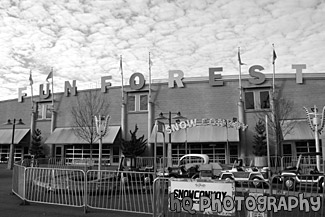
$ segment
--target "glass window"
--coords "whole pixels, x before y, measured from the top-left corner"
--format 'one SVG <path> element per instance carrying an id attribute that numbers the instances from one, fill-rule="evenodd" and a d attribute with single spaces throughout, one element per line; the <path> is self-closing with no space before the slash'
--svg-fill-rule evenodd
<path id="1" fill-rule="evenodd" d="M 148 109 L 148 95 L 146 94 L 140 94 L 130 93 L 132 94 L 128 95 L 127 101 L 128 111 L 147 111 Z"/>
<path id="2" fill-rule="evenodd" d="M 250 89 L 249 91 L 245 92 L 245 108 L 248 109 L 254 109 L 258 110 L 263 109 L 270 109 L 270 94 L 268 90 L 252 90 Z"/>
<path id="3" fill-rule="evenodd" d="M 316 150 L 315 141 L 313 140 L 307 140 L 309 141 L 304 141 L 296 142 L 296 151 L 298 157 L 301 153 L 312 152 L 316 152 Z M 320 141 L 320 153 L 322 150 L 322 146 Z"/>
<path id="4" fill-rule="evenodd" d="M 246 92 L 245 95 L 245 105 L 246 109 L 253 109 L 255 108 L 254 101 L 254 93 L 252 92 Z"/>
<path id="5" fill-rule="evenodd" d="M 129 111 L 135 111 L 135 97 L 133 94 L 132 96 L 128 96 L 127 100 L 128 110 Z"/>
<path id="6" fill-rule="evenodd" d="M 37 106 L 37 119 L 51 119 L 52 111 L 52 105 L 49 103 L 39 103 Z"/>
<path id="7" fill-rule="evenodd" d="M 270 102 L 269 95 L 269 91 L 261 91 L 260 94 L 260 99 L 261 109 L 266 109 L 270 108 Z"/>
<path id="8" fill-rule="evenodd" d="M 52 111 L 52 105 L 48 104 L 44 106 L 46 107 L 44 108 L 45 110 L 45 117 L 46 119 L 50 119 L 52 114 L 51 109 Z"/>
<path id="9" fill-rule="evenodd" d="M 147 110 L 148 110 L 148 95 L 140 95 L 140 111 Z"/>

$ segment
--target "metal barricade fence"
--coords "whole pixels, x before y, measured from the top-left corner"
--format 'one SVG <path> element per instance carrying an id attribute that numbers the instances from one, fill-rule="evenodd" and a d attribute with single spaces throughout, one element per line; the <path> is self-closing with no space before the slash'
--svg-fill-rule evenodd
<path id="1" fill-rule="evenodd" d="M 25 200 L 29 202 L 33 202 L 51 204 L 71 206 L 78 207 L 85 207 L 85 172 L 82 170 L 50 168 L 30 168 L 25 169 Z"/>
<path id="2" fill-rule="evenodd" d="M 100 209 L 140 213 L 147 214 L 152 214 L 153 210 L 153 183 L 154 173 L 146 172 L 120 171 L 122 172 L 114 171 L 102 171 L 92 170 L 87 172 L 86 176 L 87 178 L 87 206 L 96 209 Z"/>
<path id="3" fill-rule="evenodd" d="M 235 181 L 235 195 L 234 203 L 235 212 L 230 216 L 267 217 L 291 217 L 295 216 L 310 217 L 320 217 L 325 215 L 324 186 L 321 190 L 318 186 L 309 186 L 306 181 L 317 177 L 313 175 L 307 175 L 302 178 L 303 181 L 294 184 L 294 188 L 289 190 L 285 185 L 285 177 L 276 176 L 268 182 L 260 180 Z M 193 215 L 185 211 L 179 212 L 171 212 L 169 209 L 169 201 L 168 188 L 170 180 L 171 179 L 158 177 L 154 182 L 154 204 L 153 217 L 167 217 L 182 216 L 186 217 L 199 216 L 207 216 L 206 214 L 198 213 Z M 262 184 L 258 187 L 253 182 L 259 182 Z M 323 174 L 321 178 L 325 178 Z"/>
<path id="4" fill-rule="evenodd" d="M 26 167 L 15 164 L 13 170 L 12 191 L 24 201 L 30 202 L 77 207 L 84 207 L 85 213 L 88 208 L 110 210 L 147 214 L 153 214 L 153 187 L 154 173 L 149 172 L 115 171 L 101 170 L 103 171 L 94 170 L 90 170 L 86 172 L 82 170 L 72 169 Z"/>
<path id="5" fill-rule="evenodd" d="M 25 169 L 26 169 L 25 167 L 18 164 L 14 164 L 13 168 L 12 183 L 12 192 L 22 199 L 23 201 L 25 198 Z"/>

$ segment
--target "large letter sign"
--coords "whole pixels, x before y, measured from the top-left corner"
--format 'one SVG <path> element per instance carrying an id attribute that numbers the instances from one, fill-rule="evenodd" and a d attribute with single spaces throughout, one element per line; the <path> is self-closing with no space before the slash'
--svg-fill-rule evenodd
<path id="1" fill-rule="evenodd" d="M 174 88 L 175 83 L 176 81 L 177 86 L 180 87 L 184 87 L 184 85 L 182 81 L 183 77 L 184 79 L 184 75 L 183 71 L 179 70 L 170 70 L 169 72 L 168 87 L 170 88 Z M 178 76 L 175 76 L 176 75 Z"/>
<path id="2" fill-rule="evenodd" d="M 70 93 L 75 96 L 77 93 L 76 80 L 73 80 L 73 86 L 70 86 L 72 85 L 68 82 L 70 81 L 65 81 L 65 96 L 69 96 Z"/>
<path id="3" fill-rule="evenodd" d="M 145 84 L 145 80 L 143 74 L 139 73 L 135 73 L 133 74 L 132 74 L 129 80 L 130 85 L 131 87 L 131 89 L 138 90 L 142 89 L 143 88 Z M 140 78 L 139 79 L 139 83 L 137 84 L 135 80 L 136 77 Z"/>
<path id="4" fill-rule="evenodd" d="M 105 77 L 101 77 L 101 92 L 106 93 L 108 88 L 109 87 L 111 86 L 111 82 L 110 82 L 106 80 L 111 80 L 112 78 L 112 76 L 103 76 Z"/>
<path id="5" fill-rule="evenodd" d="M 262 66 L 258 65 L 254 65 L 249 68 L 249 72 L 250 76 L 251 76 L 253 77 L 249 79 L 249 82 L 253 84 L 260 84 L 264 83 L 265 79 L 265 75 L 263 73 L 259 72 L 265 69 Z M 259 70 L 259 71 L 255 71 L 258 70 Z"/>
<path id="6" fill-rule="evenodd" d="M 216 80 L 218 79 L 222 79 L 221 74 L 215 74 L 215 72 L 222 72 L 223 70 L 223 68 L 222 67 L 218 67 L 216 68 L 209 68 L 209 84 L 212 86 L 223 86 L 223 81 L 221 80 Z"/>
<path id="7" fill-rule="evenodd" d="M 306 69 L 306 64 L 293 64 L 292 67 L 292 69 L 296 69 L 296 83 L 301 84 L 303 83 L 302 70 L 302 69 Z"/>

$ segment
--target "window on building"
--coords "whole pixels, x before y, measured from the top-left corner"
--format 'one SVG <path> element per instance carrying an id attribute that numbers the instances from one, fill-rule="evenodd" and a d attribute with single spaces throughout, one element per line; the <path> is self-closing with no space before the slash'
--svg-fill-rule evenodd
<path id="1" fill-rule="evenodd" d="M 292 152 L 291 145 L 290 143 L 284 143 L 283 146 L 283 155 L 286 156 L 292 156 Z"/>
<path id="2" fill-rule="evenodd" d="M 266 109 L 270 109 L 270 94 L 268 90 L 247 90 L 245 93 L 245 106 L 246 110 L 255 110 Z"/>
<path id="3" fill-rule="evenodd" d="M 211 162 L 216 162 L 225 163 L 226 161 L 226 152 L 225 145 L 223 144 L 218 144 L 194 143 L 191 143 L 187 144 L 187 154 L 206 154 L 208 155 Z M 172 158 L 174 159 L 178 159 L 184 155 L 185 155 L 185 144 L 183 143 L 175 143 L 173 144 L 172 145 Z"/>
<path id="4" fill-rule="evenodd" d="M 49 103 L 39 103 L 37 106 L 37 112 L 38 114 L 37 119 L 51 119 L 52 111 L 51 113 L 52 107 L 53 106 Z"/>
<path id="5" fill-rule="evenodd" d="M 75 160 L 83 159 L 87 158 L 91 158 L 93 159 L 95 164 L 99 163 L 98 162 L 99 154 L 99 146 L 98 144 L 94 144 L 91 148 L 89 144 L 75 144 L 73 145 L 66 145 L 65 148 L 66 148 L 65 155 L 66 159 L 73 162 Z M 110 158 L 111 160 L 111 148 L 109 144 L 103 144 L 102 147 L 102 161 L 103 165 L 111 163 Z M 93 152 L 92 153 L 92 154 L 89 153 Z"/>
<path id="6" fill-rule="evenodd" d="M 147 111 L 148 109 L 148 94 L 144 93 L 133 94 L 133 93 L 129 95 L 128 94 L 127 101 L 127 105 L 128 111 Z"/>
<path id="7" fill-rule="evenodd" d="M 148 110 L 148 95 L 140 95 L 140 111 L 144 111 Z"/>
<path id="8" fill-rule="evenodd" d="M 296 142 L 296 152 L 297 156 L 298 156 L 303 153 L 312 152 L 316 152 L 316 150 L 315 141 L 313 140 L 310 140 L 306 141 L 302 141 Z M 322 152 L 322 145 L 320 141 L 320 152 Z"/>
<path id="9" fill-rule="evenodd" d="M 130 95 L 132 96 L 128 96 L 127 99 L 127 103 L 128 111 L 136 111 L 135 100 L 135 95 Z"/>
<path id="10" fill-rule="evenodd" d="M 255 108 L 254 97 L 254 93 L 252 92 L 246 92 L 245 95 L 245 103 L 246 109 L 253 109 Z"/>
<path id="11" fill-rule="evenodd" d="M 260 101 L 261 109 L 269 109 L 270 107 L 269 91 L 261 91 L 260 94 Z"/>

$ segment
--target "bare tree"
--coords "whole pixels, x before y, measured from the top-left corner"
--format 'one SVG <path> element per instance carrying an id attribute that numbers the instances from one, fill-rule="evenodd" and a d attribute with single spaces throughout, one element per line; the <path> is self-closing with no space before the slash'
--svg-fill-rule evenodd
<path id="1" fill-rule="evenodd" d="M 76 136 L 89 143 L 90 147 L 90 158 L 92 158 L 92 153 L 93 143 L 99 138 L 96 132 L 94 116 L 99 115 L 108 115 L 108 102 L 101 93 L 100 90 L 91 90 L 81 93 L 76 97 L 76 101 L 72 107 L 71 111 L 73 119 L 73 130 Z"/>
<path id="2" fill-rule="evenodd" d="M 275 144 L 276 149 L 276 153 L 280 153 L 278 149 L 283 140 L 285 136 L 291 133 L 297 122 L 293 121 L 289 121 L 295 116 L 294 113 L 294 102 L 281 96 L 281 94 L 277 93 L 276 93 L 271 103 L 273 103 L 272 109 L 269 111 L 262 112 L 257 114 L 257 118 L 265 120 L 265 116 L 267 116 L 269 121 L 268 122 L 269 132 L 270 138 L 271 138 L 275 139 L 273 141 Z"/>

